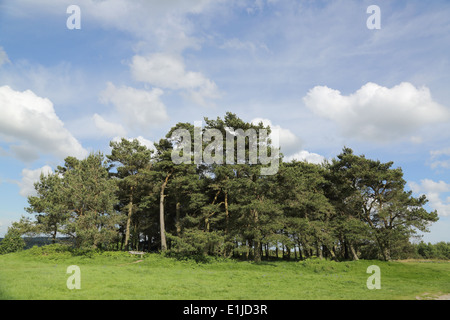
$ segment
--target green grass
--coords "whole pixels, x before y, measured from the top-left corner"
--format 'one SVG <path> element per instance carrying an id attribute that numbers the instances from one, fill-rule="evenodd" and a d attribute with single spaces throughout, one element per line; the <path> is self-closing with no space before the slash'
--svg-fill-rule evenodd
<path id="1" fill-rule="evenodd" d="M 427 293 L 426 297 L 450 293 L 450 262 L 398 262 L 364 261 L 340 262 L 313 260 L 297 262 L 280 261 L 256 263 L 229 260 L 206 263 L 197 263 L 193 261 L 180 261 L 155 254 L 146 254 L 141 262 L 134 263 L 139 259 L 120 252 L 74 256 L 68 252 L 53 252 L 47 253 L 32 249 L 18 253 L 8 254 L 0 256 L 0 299 L 42 300 L 51 299 L 91 299 L 100 300 L 104 299 L 191 300 L 214 299 L 227 300 L 278 300 L 335 299 L 358 300 L 380 299 L 385 300 L 414 299 Z M 81 270 L 81 290 L 69 290 L 65 284 L 69 276 L 66 272 L 69 265 L 78 265 Z M 366 285 L 367 278 L 371 275 L 365 272 L 370 265 L 378 265 L 381 270 L 381 290 L 369 290 Z"/>

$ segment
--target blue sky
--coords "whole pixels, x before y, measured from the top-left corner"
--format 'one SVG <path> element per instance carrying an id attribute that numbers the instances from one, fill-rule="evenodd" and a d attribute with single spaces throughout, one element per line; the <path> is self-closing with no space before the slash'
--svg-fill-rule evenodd
<path id="1" fill-rule="evenodd" d="M 394 162 L 394 167 L 402 167 L 409 187 L 415 195 L 426 194 L 429 200 L 427 209 L 438 210 L 440 219 L 422 239 L 429 242 L 450 241 L 450 87 L 450 3 L 444 0 L 425 3 L 417 0 L 371 1 L 209 0 L 62 1 L 2 0 L 0 4 L 0 224 L 0 236 L 4 235 L 11 222 L 19 220 L 27 204 L 26 196 L 33 193 L 33 183 L 41 173 L 53 170 L 68 154 L 82 157 L 91 151 L 109 152 L 108 142 L 117 137 L 138 138 L 149 146 L 162 137 L 175 123 L 200 121 L 205 117 L 215 118 L 230 110 L 247 121 L 261 119 L 279 130 L 282 151 L 287 157 L 314 162 L 335 157 L 345 145 L 370 158 Z M 369 30 L 365 22 L 372 15 L 366 11 L 371 4 L 380 7 L 381 29 Z M 80 7 L 81 29 L 68 29 L 66 23 L 72 14 L 66 11 L 71 4 Z"/>

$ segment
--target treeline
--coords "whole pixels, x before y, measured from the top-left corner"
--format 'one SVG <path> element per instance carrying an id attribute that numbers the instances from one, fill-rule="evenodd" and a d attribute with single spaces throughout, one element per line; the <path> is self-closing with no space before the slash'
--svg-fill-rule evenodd
<path id="1" fill-rule="evenodd" d="M 72 238 L 76 246 L 112 250 L 131 250 L 160 251 L 179 256 L 202 256 L 207 255 L 248 259 L 259 261 L 275 255 L 290 258 L 324 257 L 338 260 L 367 258 L 388 260 L 399 257 L 411 244 L 409 240 L 418 231 L 426 232 L 430 223 L 438 220 L 437 212 L 427 212 L 423 207 L 427 201 L 425 196 L 415 198 L 405 187 L 402 170 L 394 167 L 392 162 L 385 163 L 356 155 L 347 147 L 333 160 L 319 165 L 295 161 L 283 162 L 281 153 L 277 155 L 269 137 L 257 136 L 257 160 L 263 152 L 279 157 L 280 163 L 273 175 L 262 174 L 262 169 L 269 166 L 258 161 L 241 163 L 234 153 L 234 164 L 224 160 L 228 156 L 220 152 L 230 128 L 234 128 L 233 141 L 236 150 L 240 138 L 245 142 L 246 158 L 250 159 L 255 142 L 247 133 L 251 130 L 271 130 L 261 123 L 257 125 L 245 122 L 232 113 L 227 113 L 223 119 L 210 120 L 206 118 L 203 134 L 212 129 L 221 134 L 201 140 L 200 149 L 213 155 L 215 162 L 183 162 L 176 165 L 172 159 L 174 152 L 184 159 L 193 159 L 199 155 L 185 150 L 198 150 L 198 145 L 175 134 L 179 128 L 195 136 L 197 130 L 191 123 L 178 123 L 150 150 L 136 141 L 123 140 L 110 143 L 111 154 L 94 153 L 82 160 L 70 157 L 50 175 L 42 175 L 35 185 L 37 195 L 29 197 L 27 210 L 36 219 L 24 218 L 12 226 L 22 234 L 49 234 L 55 241 L 59 234 Z"/>
<path id="2" fill-rule="evenodd" d="M 406 258 L 427 259 L 435 259 L 450 260 L 450 242 L 439 242 L 434 244 L 430 243 L 425 243 L 423 241 L 417 244 L 411 244 L 413 252 Z"/>

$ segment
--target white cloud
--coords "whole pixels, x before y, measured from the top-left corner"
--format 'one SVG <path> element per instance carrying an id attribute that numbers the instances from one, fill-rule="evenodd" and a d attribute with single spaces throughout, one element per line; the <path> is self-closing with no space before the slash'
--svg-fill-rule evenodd
<path id="1" fill-rule="evenodd" d="M 321 164 L 327 159 L 321 155 L 304 150 L 297 151 L 301 148 L 301 139 L 296 136 L 293 132 L 278 125 L 274 125 L 269 119 L 260 118 L 256 118 L 251 121 L 254 124 L 258 124 L 262 122 L 264 126 L 269 126 L 273 131 L 271 135 L 277 134 L 281 153 L 285 156 L 283 161 L 288 162 L 293 160 L 300 161 L 305 161 L 309 163 L 317 164 Z"/>
<path id="2" fill-rule="evenodd" d="M 218 99 L 221 95 L 215 83 L 207 78 L 199 72 L 186 71 L 185 65 L 181 57 L 167 54 L 157 53 L 143 57 L 138 55 L 133 57 L 132 62 L 130 66 L 132 75 L 135 80 L 148 83 L 154 86 L 165 89 L 180 90 L 184 90 L 190 98 L 199 104 L 204 106 L 208 104 L 208 99 Z"/>
<path id="3" fill-rule="evenodd" d="M 300 161 L 305 161 L 309 163 L 316 164 L 321 164 L 327 159 L 321 155 L 304 150 L 301 151 L 296 153 L 290 156 L 285 157 L 284 160 L 285 162 L 289 162 L 293 160 Z"/>
<path id="4" fill-rule="evenodd" d="M 449 156 L 450 154 L 450 146 L 449 148 L 445 148 L 437 150 L 434 150 L 430 152 L 430 153 L 432 157 L 433 158 L 443 155 L 445 155 Z"/>
<path id="5" fill-rule="evenodd" d="M 115 107 L 117 111 L 124 120 L 127 126 L 132 128 L 137 126 L 143 129 L 147 128 L 151 125 L 158 125 L 168 120 L 168 116 L 166 111 L 166 107 L 160 99 L 160 97 L 163 93 L 162 89 L 156 88 L 149 91 L 136 89 L 131 87 L 123 86 L 119 88 L 115 87 L 112 83 L 108 83 L 106 89 L 100 94 L 100 100 L 104 103 L 112 103 Z"/>
<path id="6" fill-rule="evenodd" d="M 431 206 L 433 210 L 437 210 L 440 216 L 450 216 L 450 197 L 445 198 L 447 199 L 442 199 L 444 193 L 450 192 L 450 184 L 443 181 L 436 182 L 432 180 L 428 179 L 423 179 L 419 184 L 414 182 L 410 182 L 409 185 L 411 189 L 414 193 L 421 194 L 425 194 L 429 201 L 429 205 Z"/>
<path id="7" fill-rule="evenodd" d="M 434 150 L 430 152 L 431 158 L 431 168 L 434 169 L 441 167 L 445 169 L 449 169 L 450 167 L 450 159 L 442 159 L 442 156 L 449 157 L 450 155 L 450 148 L 442 148 L 444 149 Z"/>
<path id="8" fill-rule="evenodd" d="M 63 122 L 59 119 L 54 110 L 52 102 L 45 98 L 41 98 L 29 90 L 22 92 L 15 91 L 8 86 L 4 86 L 0 88 L 0 112 L 2 116 L 0 118 L 0 139 L 12 146 L 12 151 L 20 158 L 25 161 L 34 160 L 37 154 L 51 154 L 60 158 L 64 158 L 70 155 L 80 158 L 87 156 L 87 152 L 65 127 Z"/>
<path id="9" fill-rule="evenodd" d="M 53 172 L 52 168 L 46 165 L 41 168 L 33 170 L 25 169 L 22 170 L 22 179 L 18 184 L 20 188 L 19 192 L 21 196 L 26 197 L 30 196 L 35 195 L 35 191 L 34 184 L 35 182 L 39 181 L 40 175 L 42 174 L 47 175 L 52 173 Z"/>
<path id="10" fill-rule="evenodd" d="M 105 136 L 109 137 L 118 136 L 122 137 L 126 135 L 126 131 L 123 127 L 122 125 L 110 122 L 106 120 L 101 116 L 96 113 L 93 117 L 92 117 L 96 127 L 100 130 L 102 135 Z"/>
<path id="11" fill-rule="evenodd" d="M 280 152 L 285 155 L 290 155 L 299 149 L 301 144 L 301 140 L 293 132 L 278 125 L 273 125 L 270 119 L 256 118 L 250 122 L 256 125 L 262 122 L 264 126 L 269 126 L 273 131 L 271 135 L 278 134 L 278 139 L 280 148 Z"/>
<path id="12" fill-rule="evenodd" d="M 425 87 L 417 88 L 410 83 L 404 82 L 392 88 L 383 87 L 374 83 L 368 83 L 353 94 L 346 96 L 337 91 L 324 86 L 317 86 L 310 90 L 303 100 L 307 107 L 320 116 L 331 120 L 337 123 L 345 136 L 354 137 L 365 140 L 383 142 L 406 137 L 414 133 L 422 126 L 450 120 L 450 111 L 434 101 L 431 96 L 429 89 Z M 414 136 L 413 140 L 417 141 L 418 137 Z"/>

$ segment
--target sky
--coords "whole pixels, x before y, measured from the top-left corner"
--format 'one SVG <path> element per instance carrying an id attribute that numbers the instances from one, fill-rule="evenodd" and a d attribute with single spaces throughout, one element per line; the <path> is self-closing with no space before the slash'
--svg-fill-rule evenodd
<path id="1" fill-rule="evenodd" d="M 229 111 L 246 121 L 261 121 L 278 130 L 281 150 L 287 159 L 304 160 L 315 163 L 334 158 L 346 147 L 352 148 L 356 154 L 384 162 L 394 161 L 393 168 L 402 168 L 408 189 L 416 196 L 425 194 L 428 199 L 427 210 L 438 210 L 439 219 L 422 238 L 426 242 L 450 241 L 450 2 L 446 0 L 427 2 L 416 0 L 370 1 L 270 0 L 79 0 L 0 0 L 0 237 L 4 235 L 12 222 L 29 215 L 24 209 L 40 174 L 52 172 L 68 156 L 84 157 L 94 150 L 109 154 L 109 141 L 120 138 L 136 138 L 149 147 L 165 135 L 178 122 L 193 122 L 222 117 Z M 379 11 L 369 10 L 375 4 Z"/>

